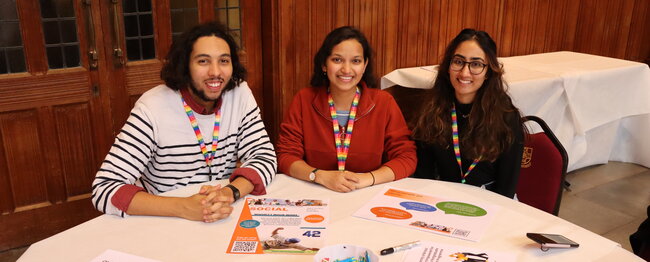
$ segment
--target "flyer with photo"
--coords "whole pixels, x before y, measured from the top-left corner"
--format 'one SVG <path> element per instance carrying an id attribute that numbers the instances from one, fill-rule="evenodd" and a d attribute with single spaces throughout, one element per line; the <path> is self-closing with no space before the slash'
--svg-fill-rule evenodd
<path id="1" fill-rule="evenodd" d="M 314 254 L 324 246 L 329 218 L 329 204 L 327 200 L 305 199 L 292 200 L 288 199 L 262 198 L 247 198 L 226 253 L 239 254 L 288 253 L 293 254 Z"/>
<path id="2" fill-rule="evenodd" d="M 465 247 L 423 241 L 417 248 L 407 250 L 402 259 L 403 262 L 413 261 L 426 262 L 456 262 L 461 261 L 484 262 L 512 262 L 516 261 L 516 257 L 514 254 L 501 252 L 491 251 Z"/>
<path id="3" fill-rule="evenodd" d="M 358 217 L 402 226 L 462 239 L 474 241 L 479 241 L 492 221 L 499 207 L 494 205 L 469 203 L 466 201 L 445 199 L 441 197 L 427 195 L 394 188 L 386 187 L 353 215 Z"/>

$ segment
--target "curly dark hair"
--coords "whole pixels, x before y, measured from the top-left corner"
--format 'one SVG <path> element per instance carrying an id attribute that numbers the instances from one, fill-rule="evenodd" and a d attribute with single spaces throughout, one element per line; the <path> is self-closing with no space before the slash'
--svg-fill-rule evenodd
<path id="1" fill-rule="evenodd" d="M 223 92 L 234 89 L 238 85 L 245 80 L 247 73 L 245 67 L 241 64 L 238 53 L 239 49 L 234 39 L 228 32 L 228 28 L 217 22 L 208 22 L 196 26 L 185 32 L 173 43 L 165 59 L 160 74 L 161 78 L 170 89 L 177 90 L 189 86 L 192 82 L 189 67 L 190 56 L 193 50 L 193 46 L 198 38 L 206 36 L 215 36 L 224 40 L 228 44 L 233 68 L 231 79 L 223 90 Z"/>
<path id="2" fill-rule="evenodd" d="M 373 72 L 373 60 L 372 56 L 373 52 L 365 36 L 356 28 L 349 26 L 345 26 L 334 29 L 327 35 L 314 58 L 314 65 L 313 72 L 310 83 L 312 87 L 329 87 L 330 81 L 322 68 L 325 64 L 327 59 L 331 54 L 334 47 L 345 40 L 354 39 L 362 45 L 364 60 L 368 62 L 361 80 L 365 82 L 367 87 L 372 88 L 376 88 L 376 78 Z"/>
<path id="3" fill-rule="evenodd" d="M 502 77 L 504 73 L 503 66 L 497 61 L 497 48 L 495 43 L 488 33 L 471 29 L 463 29 L 450 43 L 447 47 L 442 61 L 439 67 L 437 76 L 432 88 L 426 91 L 419 117 L 413 129 L 413 138 L 431 144 L 435 144 L 445 147 L 452 143 L 451 118 L 451 107 L 455 100 L 455 92 L 450 80 L 449 69 L 451 61 L 459 45 L 466 41 L 475 41 L 485 53 L 488 64 L 486 78 L 481 87 L 477 91 L 470 114 L 467 128 L 459 135 L 461 149 L 471 158 L 480 158 L 485 161 L 493 161 L 513 143 L 515 138 L 514 131 L 508 125 L 508 116 L 515 112 L 519 117 L 518 121 L 525 133 L 526 129 L 520 118 L 521 112 L 513 105 L 512 100 L 506 92 L 507 86 Z"/>

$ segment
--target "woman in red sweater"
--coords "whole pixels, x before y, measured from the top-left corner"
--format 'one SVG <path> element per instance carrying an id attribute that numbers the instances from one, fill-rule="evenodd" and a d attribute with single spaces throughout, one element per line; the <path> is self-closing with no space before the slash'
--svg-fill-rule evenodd
<path id="1" fill-rule="evenodd" d="M 314 70 L 311 80 L 311 87 L 304 88 L 296 94 L 290 108 L 285 115 L 276 149 L 279 163 L 279 171 L 295 178 L 320 184 L 334 191 L 345 192 L 407 177 L 414 172 L 417 162 L 414 142 L 410 138 L 410 132 L 399 108 L 391 95 L 383 91 L 375 89 L 375 79 L 372 69 L 372 51 L 367 40 L 361 32 L 351 27 L 340 27 L 329 33 L 314 58 Z"/>

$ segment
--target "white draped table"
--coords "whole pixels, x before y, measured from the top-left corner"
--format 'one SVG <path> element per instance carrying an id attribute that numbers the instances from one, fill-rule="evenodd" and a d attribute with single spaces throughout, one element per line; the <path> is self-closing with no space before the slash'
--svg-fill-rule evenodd
<path id="1" fill-rule="evenodd" d="M 316 185 L 279 174 L 267 189 L 268 194 L 264 197 L 299 199 L 330 199 L 330 213 L 326 245 L 346 243 L 366 247 L 378 254 L 380 250 L 398 244 L 419 240 L 471 247 L 515 254 L 519 261 L 644 261 L 638 257 L 622 248 L 616 243 L 562 219 L 524 204 L 480 188 L 456 183 L 408 178 L 386 184 L 392 187 L 443 197 L 450 201 L 466 201 L 471 203 L 496 205 L 501 207 L 480 242 L 467 241 L 394 225 L 354 217 L 351 215 L 382 189 L 384 184 L 347 193 L 337 193 Z M 126 218 L 104 215 L 31 245 L 19 260 L 23 262 L 32 261 L 64 262 L 89 261 L 108 249 L 115 250 L 147 258 L 168 261 L 312 261 L 313 256 L 276 254 L 246 255 L 227 254 L 226 250 L 244 203 L 239 199 L 236 203 L 232 216 L 224 220 L 209 224 L 176 218 L 136 216 Z M 526 237 L 526 232 L 541 232 L 561 234 L 579 243 L 581 247 L 573 249 L 559 249 L 542 252 L 538 245 Z M 185 196 L 198 192 L 199 184 L 169 192 L 164 195 Z M 403 251 L 394 254 L 380 257 L 380 261 L 400 261 Z"/>
<path id="2" fill-rule="evenodd" d="M 509 85 L 509 92 L 516 106 L 526 115 L 536 115 L 545 120 L 565 147 L 569 156 L 569 171 L 590 165 L 607 163 L 609 160 L 635 163 L 650 167 L 650 121 L 650 70 L 646 64 L 611 58 L 579 53 L 563 51 L 522 56 L 499 58 L 504 67 L 506 80 Z M 409 88 L 430 88 L 437 73 L 437 66 L 427 66 L 398 69 L 381 78 L 381 89 L 397 85 Z"/>

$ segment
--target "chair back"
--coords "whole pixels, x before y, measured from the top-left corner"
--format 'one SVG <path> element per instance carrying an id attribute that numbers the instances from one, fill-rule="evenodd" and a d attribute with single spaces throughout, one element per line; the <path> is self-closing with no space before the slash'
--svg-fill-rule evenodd
<path id="1" fill-rule="evenodd" d="M 522 118 L 524 122 L 532 121 L 538 124 L 541 128 L 543 132 L 532 134 L 526 139 L 521 166 L 521 170 L 517 190 L 517 198 L 522 202 L 552 214 L 558 215 L 568 163 L 568 156 L 565 149 L 547 125 L 541 118 L 534 116 L 526 116 Z"/>

